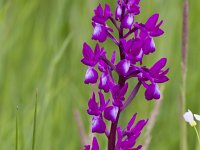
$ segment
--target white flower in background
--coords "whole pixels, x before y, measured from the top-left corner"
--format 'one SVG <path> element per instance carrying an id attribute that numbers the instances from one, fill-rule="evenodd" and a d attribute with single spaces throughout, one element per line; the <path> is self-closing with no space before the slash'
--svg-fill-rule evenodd
<path id="1" fill-rule="evenodd" d="M 192 127 L 196 126 L 197 123 L 196 122 L 194 119 L 194 118 L 198 121 L 200 121 L 200 115 L 194 114 L 189 110 L 187 111 L 189 112 L 185 112 L 183 116 L 185 121 L 189 123 Z"/>

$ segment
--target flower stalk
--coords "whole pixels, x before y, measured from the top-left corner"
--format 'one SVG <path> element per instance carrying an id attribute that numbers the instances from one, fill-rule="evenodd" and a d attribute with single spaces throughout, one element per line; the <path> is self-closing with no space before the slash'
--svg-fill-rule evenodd
<path id="1" fill-rule="evenodd" d="M 199 145 L 200 147 L 200 137 L 198 132 L 196 126 L 194 126 L 195 132 L 197 136 Z"/>
<path id="2" fill-rule="evenodd" d="M 143 119 L 135 123 L 137 112 L 133 116 L 124 130 L 119 124 L 120 115 L 131 103 L 136 96 L 141 86 L 142 86 L 146 89 L 144 94 L 147 101 L 160 98 L 160 92 L 158 84 L 166 82 L 170 79 L 167 76 L 169 69 L 164 69 L 167 62 L 167 58 L 162 58 L 159 60 L 150 68 L 145 67 L 142 62 L 143 57 L 155 52 L 156 49 L 155 44 L 153 39 L 165 33 L 160 27 L 162 25 L 163 21 L 158 22 L 159 14 L 154 14 L 144 23 L 139 23 L 135 21 L 135 16 L 140 14 L 140 0 L 117 0 L 117 5 L 114 16 L 109 5 L 106 3 L 104 9 L 100 3 L 94 11 L 94 15 L 92 18 L 92 24 L 94 28 L 92 39 L 97 41 L 94 51 L 87 43 L 83 43 L 83 58 L 81 62 L 88 67 L 85 76 L 84 84 L 98 84 L 98 92 L 99 102 L 94 91 L 90 99 L 89 98 L 87 113 L 92 116 L 92 133 L 105 134 L 108 140 L 108 150 L 120 150 L 131 149 L 140 150 L 143 145 L 135 145 L 137 139 L 141 133 L 143 128 L 147 123 L 149 119 Z M 115 63 L 117 51 L 113 51 L 110 60 L 107 56 L 107 52 L 100 44 L 104 43 L 109 38 L 118 46 L 120 59 Z M 94 137 L 91 145 L 85 145 L 85 150 L 99 150 L 98 139 Z M 133 78 L 138 81 L 127 99 L 125 99 L 130 83 L 128 81 Z M 117 38 L 113 36 L 114 29 L 108 27 L 107 22 L 109 19 L 117 30 L 114 31 L 120 36 Z M 110 92 L 111 98 L 105 100 L 104 95 Z M 118 75 L 118 82 L 113 76 L 113 71 Z M 106 127 L 106 122 L 110 122 L 110 129 Z M 100 77 L 98 76 L 100 71 Z M 99 72 L 96 69 L 98 68 Z"/>

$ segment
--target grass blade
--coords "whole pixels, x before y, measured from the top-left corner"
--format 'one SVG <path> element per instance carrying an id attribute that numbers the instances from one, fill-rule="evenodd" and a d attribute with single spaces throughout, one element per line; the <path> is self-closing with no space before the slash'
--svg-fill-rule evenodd
<path id="1" fill-rule="evenodd" d="M 37 114 L 37 105 L 38 93 L 38 89 L 36 89 L 36 95 L 35 106 L 34 117 L 33 130 L 32 143 L 32 150 L 36 149 L 35 148 L 35 140 L 36 132 L 36 128 Z"/>
<path id="2" fill-rule="evenodd" d="M 16 148 L 14 149 L 18 150 L 18 105 L 16 108 Z"/>

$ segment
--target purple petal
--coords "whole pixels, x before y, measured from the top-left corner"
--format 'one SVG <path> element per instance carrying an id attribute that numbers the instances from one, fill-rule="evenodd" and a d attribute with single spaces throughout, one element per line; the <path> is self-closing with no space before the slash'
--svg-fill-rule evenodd
<path id="1" fill-rule="evenodd" d="M 137 139 L 138 137 L 140 134 L 140 133 L 146 124 L 147 124 L 148 120 L 143 120 L 145 119 L 138 121 L 137 123 L 131 131 L 131 134 L 133 134 L 128 136 L 133 136 L 134 134 Z"/>
<path id="2" fill-rule="evenodd" d="M 142 145 L 140 145 L 135 148 L 130 149 L 132 150 L 141 150 L 142 149 Z"/>
<path id="3" fill-rule="evenodd" d="M 94 56 L 94 54 L 90 46 L 86 43 L 85 44 L 84 42 L 82 51 L 84 58 L 80 61 L 84 64 L 90 66 L 94 66 L 94 64 L 91 58 L 95 57 Z"/>
<path id="4" fill-rule="evenodd" d="M 100 42 L 104 42 L 106 40 L 107 36 L 107 28 L 97 23 L 95 23 L 94 26 L 94 30 L 92 35 L 92 39 L 94 40 L 98 40 Z"/>
<path id="5" fill-rule="evenodd" d="M 97 94 L 99 94 L 100 102 L 100 108 L 101 114 L 103 110 L 104 112 L 104 110 L 107 106 L 110 101 L 110 99 L 108 99 L 105 103 L 105 99 L 103 93 L 101 91 Z"/>
<path id="6" fill-rule="evenodd" d="M 145 40 L 143 48 L 144 54 L 148 55 L 149 53 L 153 53 L 155 50 L 155 44 L 153 38 L 150 37 Z"/>
<path id="7" fill-rule="evenodd" d="M 99 89 L 103 89 L 105 93 L 108 93 L 110 89 L 110 83 L 111 85 L 109 78 L 109 76 L 105 73 L 103 73 L 100 78 L 99 87 L 98 85 Z"/>
<path id="8" fill-rule="evenodd" d="M 166 58 L 162 58 L 156 62 L 150 69 L 150 74 L 152 75 L 156 75 L 160 73 L 158 72 L 160 72 L 162 68 L 164 68 L 167 62 L 167 59 Z"/>
<path id="9" fill-rule="evenodd" d="M 130 49 L 133 44 L 133 40 L 131 39 L 127 41 L 124 39 L 120 39 L 120 41 L 122 44 L 122 46 L 125 52 L 128 53 Z"/>
<path id="10" fill-rule="evenodd" d="M 113 106 L 109 106 L 111 107 L 107 107 L 104 112 L 104 116 L 105 118 L 106 119 L 110 121 L 115 122 L 116 120 L 119 109 L 120 108 Z"/>
<path id="11" fill-rule="evenodd" d="M 156 37 L 160 36 L 164 34 L 164 31 L 161 29 L 155 29 L 157 30 L 152 30 L 154 31 L 150 32 L 150 36 L 155 37 Z"/>
<path id="12" fill-rule="evenodd" d="M 102 60 L 100 60 L 98 65 L 98 69 L 102 72 L 106 72 L 108 67 L 108 65 Z"/>
<path id="13" fill-rule="evenodd" d="M 115 16 L 116 20 L 121 19 L 122 14 L 122 10 L 121 6 L 118 5 L 115 11 Z"/>
<path id="14" fill-rule="evenodd" d="M 90 145 L 84 145 L 84 150 L 90 150 Z"/>
<path id="15" fill-rule="evenodd" d="M 105 99 L 103 94 L 100 90 L 100 92 L 98 92 L 100 101 L 100 107 L 103 107 L 105 104 Z"/>
<path id="16" fill-rule="evenodd" d="M 129 0 L 127 6 L 128 6 L 128 10 L 129 12 L 135 14 L 133 15 L 138 15 L 140 12 L 140 7 L 139 6 L 140 0 Z"/>
<path id="17" fill-rule="evenodd" d="M 100 3 L 94 11 L 96 16 L 97 15 L 99 16 L 103 15 L 103 9 Z"/>
<path id="18" fill-rule="evenodd" d="M 94 11 L 95 14 L 92 18 L 93 21 L 100 24 L 105 24 L 105 20 L 106 21 L 104 17 L 103 16 L 103 9 L 101 5 L 100 3 Z"/>
<path id="19" fill-rule="evenodd" d="M 111 63 L 114 64 L 115 63 L 116 55 L 116 51 L 117 50 L 113 51 L 111 58 Z"/>
<path id="20" fill-rule="evenodd" d="M 169 68 L 167 69 L 161 73 L 160 74 L 161 76 L 165 76 L 169 71 Z"/>
<path id="21" fill-rule="evenodd" d="M 99 150 L 99 145 L 97 140 L 96 137 L 93 137 L 92 145 L 92 149 L 90 150 Z"/>
<path id="22" fill-rule="evenodd" d="M 130 120 L 127 126 L 127 130 L 130 130 L 134 123 L 137 115 L 137 114 L 136 112 Z"/>
<path id="23" fill-rule="evenodd" d="M 160 92 L 159 88 L 157 84 L 152 84 L 148 86 L 145 92 L 145 97 L 147 100 L 158 99 L 160 98 Z"/>
<path id="24" fill-rule="evenodd" d="M 155 78 L 154 81 L 156 83 L 163 83 L 168 81 L 170 79 L 166 76 L 160 76 L 162 77 Z"/>
<path id="25" fill-rule="evenodd" d="M 128 83 L 125 83 L 124 85 L 119 92 L 119 95 L 124 97 L 125 93 L 126 94 L 128 87 Z"/>
<path id="26" fill-rule="evenodd" d="M 96 101 L 95 97 L 95 93 L 93 93 L 92 98 L 91 97 L 88 103 L 88 111 L 87 109 L 88 114 L 97 116 L 100 115 L 101 112 L 99 110 L 98 103 Z"/>
<path id="27" fill-rule="evenodd" d="M 151 30 L 155 28 L 156 26 L 157 20 L 158 22 L 159 14 L 153 14 L 147 21 L 145 25 L 148 30 Z"/>
<path id="28" fill-rule="evenodd" d="M 130 29 L 132 26 L 134 22 L 134 15 L 132 14 L 129 14 L 125 15 L 121 23 L 121 26 L 124 28 Z"/>
<path id="29" fill-rule="evenodd" d="M 105 18 L 107 19 L 112 16 L 111 9 L 110 11 L 110 6 L 107 4 L 105 4 L 104 15 Z"/>
<path id="30" fill-rule="evenodd" d="M 113 105 L 116 106 L 120 107 L 123 106 L 123 103 L 122 103 L 125 99 L 125 97 L 124 97 L 127 91 L 128 87 L 128 83 L 126 83 L 120 90 L 120 86 L 118 85 L 113 86 L 112 90 L 111 91 L 113 99 Z"/>
<path id="31" fill-rule="evenodd" d="M 96 58 L 94 59 L 98 59 L 99 55 L 100 57 L 101 52 L 99 44 L 97 43 L 95 47 L 94 54 Z M 104 51 L 104 50 L 103 49 L 103 51 Z"/>
<path id="32" fill-rule="evenodd" d="M 116 147 L 117 145 L 117 149 L 120 149 L 121 147 L 122 140 L 123 136 L 123 132 L 121 128 L 122 127 L 117 127 L 117 137 L 118 135 L 117 140 L 118 138 L 117 143 Z"/>
<path id="33" fill-rule="evenodd" d="M 98 78 L 98 74 L 96 70 L 94 68 L 90 67 L 89 67 L 86 72 L 84 83 L 87 84 L 91 84 L 89 83 L 93 84 L 96 83 Z"/>
<path id="34" fill-rule="evenodd" d="M 121 60 L 116 66 L 116 69 L 119 74 L 119 75 L 124 76 L 126 76 L 127 72 L 128 73 L 130 66 L 130 61 L 126 59 Z"/>
<path id="35" fill-rule="evenodd" d="M 142 59 L 144 54 L 142 48 L 139 53 L 136 57 L 136 61 L 139 61 L 141 65 L 142 63 Z"/>
<path id="36" fill-rule="evenodd" d="M 106 126 L 104 122 L 101 117 L 97 116 L 93 116 L 92 121 L 92 133 L 96 133 L 94 132 L 99 133 L 104 133 L 106 128 Z"/>

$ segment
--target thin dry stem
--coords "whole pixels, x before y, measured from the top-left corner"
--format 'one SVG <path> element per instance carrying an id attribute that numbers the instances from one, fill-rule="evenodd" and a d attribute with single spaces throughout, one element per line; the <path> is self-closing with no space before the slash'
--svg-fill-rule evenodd
<path id="1" fill-rule="evenodd" d="M 148 150 L 149 145 L 151 141 L 151 137 L 152 139 L 151 134 L 152 130 L 154 127 L 157 120 L 157 117 L 159 113 L 160 109 L 163 99 L 163 94 L 162 94 L 164 90 L 164 86 L 161 90 L 161 97 L 156 103 L 152 112 L 150 116 L 149 121 L 147 125 L 147 129 L 145 135 L 145 141 L 142 149 L 144 150 Z"/>
<path id="2" fill-rule="evenodd" d="M 81 119 L 79 110 L 75 109 L 74 110 L 74 117 L 78 127 L 78 129 L 80 133 L 80 138 L 82 145 L 83 146 L 87 144 L 87 139 L 88 139 L 85 133 L 84 127 Z"/>
<path id="3" fill-rule="evenodd" d="M 187 67 L 188 49 L 188 10 L 188 0 L 184 0 L 183 20 L 182 38 L 182 83 L 181 94 L 180 111 L 180 122 L 181 132 L 180 137 L 181 135 L 180 149 L 183 150 L 187 150 L 187 130 L 186 125 L 183 121 L 182 116 L 183 113 L 184 115 L 186 104 L 186 83 L 187 71 Z"/>

